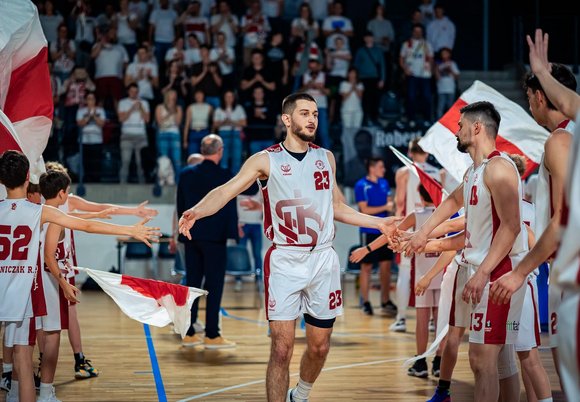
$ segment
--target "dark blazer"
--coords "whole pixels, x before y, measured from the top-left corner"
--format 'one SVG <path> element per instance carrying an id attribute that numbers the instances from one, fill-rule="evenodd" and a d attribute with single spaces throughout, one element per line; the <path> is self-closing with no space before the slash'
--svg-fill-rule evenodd
<path id="1" fill-rule="evenodd" d="M 206 160 L 195 166 L 184 168 L 180 174 L 177 192 L 177 209 L 178 219 L 182 213 L 196 204 L 213 189 L 227 182 L 232 176 L 230 172 L 211 161 Z M 238 221 L 235 197 L 219 211 L 213 215 L 196 221 L 193 227 L 190 231 L 192 240 L 223 242 L 225 243 L 227 239 L 238 239 L 238 231 L 237 227 Z M 188 242 L 187 238 L 180 234 L 179 239 L 180 242 Z"/>

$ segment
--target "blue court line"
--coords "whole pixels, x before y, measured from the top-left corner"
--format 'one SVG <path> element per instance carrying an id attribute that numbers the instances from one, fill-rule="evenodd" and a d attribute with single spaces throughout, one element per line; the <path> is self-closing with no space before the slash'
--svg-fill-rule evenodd
<path id="1" fill-rule="evenodd" d="M 157 358 L 151 335 L 150 329 L 148 324 L 143 324 L 145 335 L 146 340 L 153 373 L 159 402 L 167 402 L 167 398 Z"/>
<path id="2" fill-rule="evenodd" d="M 220 313 L 225 317 L 230 318 L 235 320 L 248 322 L 260 325 L 260 326 L 264 326 L 268 325 L 268 322 L 259 320 L 250 319 L 229 314 L 223 307 L 221 308 L 220 309 Z"/>

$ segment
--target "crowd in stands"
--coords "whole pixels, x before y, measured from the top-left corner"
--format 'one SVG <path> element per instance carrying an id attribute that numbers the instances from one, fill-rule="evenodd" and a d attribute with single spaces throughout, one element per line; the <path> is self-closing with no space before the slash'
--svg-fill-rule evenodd
<path id="1" fill-rule="evenodd" d="M 348 18 L 342 2 L 330 0 L 237 0 L 121 0 L 117 1 L 77 0 L 36 1 L 42 26 L 49 44 L 51 76 L 55 106 L 55 124 L 47 149 L 47 159 L 63 160 L 74 176 L 78 175 L 82 162 L 85 181 L 149 182 L 153 180 L 158 157 L 168 157 L 177 173 L 187 156 L 198 151 L 201 138 L 210 132 L 217 132 L 224 140 L 223 165 L 235 173 L 247 156 L 276 142 L 284 134 L 278 118 L 282 98 L 293 91 L 305 90 L 317 100 L 319 111 L 318 140 L 323 147 L 333 148 L 339 139 L 331 132 L 334 126 L 355 129 L 364 125 L 379 125 L 381 99 L 387 91 L 406 101 L 401 118 L 432 120 L 438 118 L 454 99 L 459 71 L 451 56 L 456 34 L 454 24 L 445 16 L 443 7 L 426 0 L 417 5 L 410 18 L 395 29 L 380 1 L 376 3 L 371 17 L 361 23 Z"/>

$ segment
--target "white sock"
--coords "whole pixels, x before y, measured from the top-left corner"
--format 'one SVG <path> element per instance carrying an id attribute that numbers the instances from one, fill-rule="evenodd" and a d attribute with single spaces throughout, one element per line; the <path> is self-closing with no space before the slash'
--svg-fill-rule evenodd
<path id="1" fill-rule="evenodd" d="M 309 383 L 304 381 L 300 378 L 299 381 L 293 393 L 293 397 L 298 400 L 307 400 L 308 398 L 313 385 L 313 383 Z"/>
<path id="2" fill-rule="evenodd" d="M 543 399 L 537 401 L 539 402 L 553 402 L 553 398 L 551 396 L 550 398 L 547 398 Z"/>
<path id="3" fill-rule="evenodd" d="M 53 388 L 53 384 L 51 383 L 49 384 L 40 382 L 40 388 L 39 397 L 42 398 L 46 398 L 50 397 Z"/>
<path id="4" fill-rule="evenodd" d="M 12 372 L 13 368 L 13 364 L 9 363 L 2 363 L 2 370 L 3 374 L 5 373 Z"/>
<path id="5" fill-rule="evenodd" d="M 10 395 L 14 396 L 18 396 L 19 394 L 18 389 L 19 391 L 19 387 L 18 380 L 12 380 L 11 382 Z"/>
<path id="6" fill-rule="evenodd" d="M 396 288 L 397 312 L 397 320 L 406 318 L 406 311 L 408 306 L 410 295 L 410 267 L 406 267 L 400 265 L 399 270 Z"/>

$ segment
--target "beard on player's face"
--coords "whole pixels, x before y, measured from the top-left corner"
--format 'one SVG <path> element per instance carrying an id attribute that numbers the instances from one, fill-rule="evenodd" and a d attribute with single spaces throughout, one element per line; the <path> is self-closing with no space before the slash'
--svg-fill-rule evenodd
<path id="1" fill-rule="evenodd" d="M 460 152 L 465 153 L 469 152 L 468 151 L 468 149 L 471 144 L 471 142 L 467 141 L 462 141 L 457 135 L 457 148 Z"/>
<path id="2" fill-rule="evenodd" d="M 291 126 L 290 128 L 292 132 L 293 133 L 299 138 L 303 141 L 308 142 L 312 142 L 315 140 L 316 136 L 316 131 L 315 131 L 311 134 L 309 133 L 307 128 L 303 126 L 301 126 L 294 122 L 291 122 Z"/>

